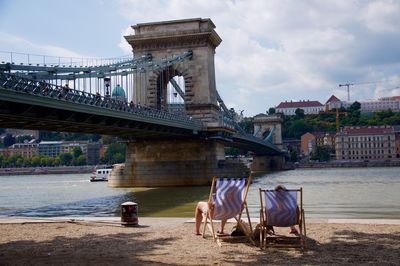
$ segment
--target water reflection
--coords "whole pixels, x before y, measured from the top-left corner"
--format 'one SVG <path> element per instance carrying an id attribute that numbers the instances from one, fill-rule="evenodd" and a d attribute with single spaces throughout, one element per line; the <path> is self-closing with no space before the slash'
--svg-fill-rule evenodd
<path id="1" fill-rule="evenodd" d="M 99 216 L 104 217 L 115 216 L 119 216 L 120 213 L 119 206 L 114 203 L 119 202 L 124 202 L 125 195 L 121 195 L 119 196 L 98 197 L 92 199 L 73 202 L 62 204 L 55 204 L 41 207 L 37 208 L 32 208 L 15 210 L 11 210 L 0 212 L 0 216 L 12 216 L 35 217 L 53 217 L 70 216 L 74 217 L 81 216 Z"/>

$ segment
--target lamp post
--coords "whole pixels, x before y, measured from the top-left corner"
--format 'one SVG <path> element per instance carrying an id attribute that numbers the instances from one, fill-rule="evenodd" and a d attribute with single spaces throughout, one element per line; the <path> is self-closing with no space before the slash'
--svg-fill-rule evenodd
<path id="1" fill-rule="evenodd" d="M 106 88 L 106 97 L 109 97 L 110 96 L 109 89 L 109 88 L 111 84 L 111 78 L 109 78 L 105 77 L 104 80 L 104 84 Z"/>

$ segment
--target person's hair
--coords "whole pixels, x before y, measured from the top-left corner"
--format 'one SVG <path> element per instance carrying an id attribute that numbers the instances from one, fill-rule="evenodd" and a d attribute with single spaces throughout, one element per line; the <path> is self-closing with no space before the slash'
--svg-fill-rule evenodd
<path id="1" fill-rule="evenodd" d="M 277 185 L 275 188 L 275 190 L 286 190 L 286 187 L 282 185 Z"/>

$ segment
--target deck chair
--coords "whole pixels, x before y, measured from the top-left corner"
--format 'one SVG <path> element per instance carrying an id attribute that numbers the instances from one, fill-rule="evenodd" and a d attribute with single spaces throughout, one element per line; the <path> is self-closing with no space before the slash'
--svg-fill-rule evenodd
<path id="1" fill-rule="evenodd" d="M 212 216 L 211 210 L 206 211 L 202 235 L 205 237 L 206 227 L 209 229 L 214 241 L 216 241 L 219 246 L 221 246 L 220 238 L 217 234 L 214 227 L 214 221 L 235 218 L 236 222 L 236 227 L 244 227 L 241 219 L 243 211 L 245 209 L 250 228 L 242 228 L 249 240 L 253 243 L 251 237 L 252 231 L 252 227 L 246 200 L 249 187 L 251 183 L 251 177 L 245 178 L 223 178 L 213 177 L 209 198 L 208 202 L 214 205 L 214 212 Z"/>
<path id="2" fill-rule="evenodd" d="M 303 203 L 302 188 L 296 189 L 274 190 L 263 189 L 259 188 L 261 205 L 260 212 L 260 247 L 261 249 L 269 247 L 300 247 L 303 251 L 306 247 L 306 242 L 305 244 L 306 234 L 305 218 L 304 214 Z M 271 227 L 288 227 L 298 225 L 299 229 L 299 234 L 295 236 L 286 236 L 270 235 L 268 231 L 269 231 Z"/>

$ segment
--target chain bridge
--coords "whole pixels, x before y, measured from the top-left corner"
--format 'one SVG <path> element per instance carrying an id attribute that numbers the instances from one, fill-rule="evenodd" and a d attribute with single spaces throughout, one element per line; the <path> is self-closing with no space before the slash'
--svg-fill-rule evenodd
<path id="1" fill-rule="evenodd" d="M 224 146 L 235 147 L 253 152 L 257 169 L 283 168 L 284 158 L 281 149 L 269 142 L 244 132 L 235 120 L 235 115 L 225 105 L 216 88 L 214 60 L 215 50 L 222 40 L 215 31 L 215 26 L 211 19 L 191 19 L 138 24 L 133 26 L 135 35 L 124 36 L 132 48 L 133 56 L 112 59 L 66 58 L 13 53 L 1 53 L 0 76 L 0 128 L 20 128 L 72 132 L 94 133 L 120 136 L 127 140 L 126 164 L 115 166 L 109 181 L 110 186 L 154 186 L 203 185 L 208 183 L 213 175 L 230 176 L 244 175 L 246 170 L 241 163 L 225 160 Z"/>

